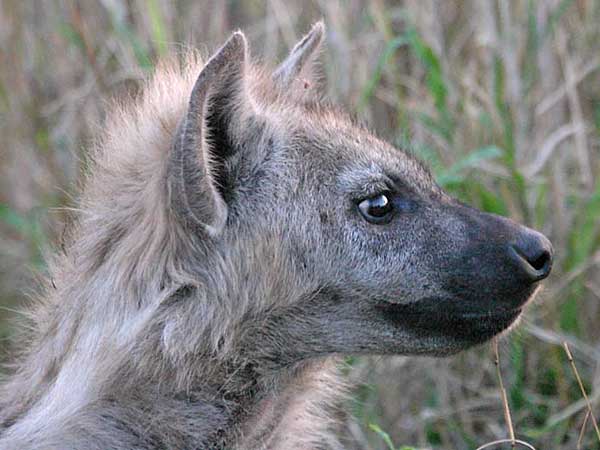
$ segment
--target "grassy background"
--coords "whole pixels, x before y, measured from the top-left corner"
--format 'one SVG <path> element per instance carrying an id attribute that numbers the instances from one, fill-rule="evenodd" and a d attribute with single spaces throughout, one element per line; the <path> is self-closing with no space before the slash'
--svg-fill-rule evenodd
<path id="1" fill-rule="evenodd" d="M 328 26 L 328 45 L 321 61 L 329 95 L 367 121 L 378 134 L 426 159 L 433 168 L 439 183 L 463 200 L 488 211 L 510 216 L 548 234 L 556 247 L 555 272 L 518 330 L 501 343 L 501 364 L 517 434 L 542 449 L 575 449 L 586 408 L 560 343 L 568 340 L 598 416 L 600 392 L 600 280 L 600 187 L 599 164 L 600 103 L 600 0 L 407 0 L 403 1 L 325 0 L 214 1 L 170 0 L 36 1 L 2 0 L 0 4 L 0 350 L 3 354 L 15 310 L 35 284 L 33 269 L 43 269 L 42 249 L 58 241 L 68 213 L 60 207 L 71 205 L 94 123 L 101 123 L 106 99 L 133 89 L 161 55 L 196 45 L 207 52 L 222 42 L 231 31 L 240 27 L 247 33 L 255 56 L 271 63 L 281 57 L 317 18 L 323 17 Z M 489 440 L 507 436 L 493 360 L 486 346 L 446 360 L 399 358 L 349 360 L 348 377 L 358 381 L 346 434 L 357 449 L 423 448 L 472 449 Z M 580 448 L 600 448 L 589 423 Z"/>

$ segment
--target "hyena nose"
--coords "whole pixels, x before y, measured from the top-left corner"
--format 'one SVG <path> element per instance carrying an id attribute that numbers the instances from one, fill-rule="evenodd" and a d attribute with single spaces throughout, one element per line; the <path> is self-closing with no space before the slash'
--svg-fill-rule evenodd
<path id="1" fill-rule="evenodd" d="M 553 247 L 549 240 L 542 234 L 530 229 L 526 229 L 511 246 L 511 253 L 523 275 L 532 283 L 545 279 L 550 274 L 553 260 Z"/>

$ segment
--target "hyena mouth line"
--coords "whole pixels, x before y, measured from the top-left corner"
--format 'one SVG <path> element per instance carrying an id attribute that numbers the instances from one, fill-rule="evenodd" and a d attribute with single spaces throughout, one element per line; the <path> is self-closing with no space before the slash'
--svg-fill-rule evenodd
<path id="1" fill-rule="evenodd" d="M 382 310 L 385 314 L 396 315 L 401 315 L 407 318 L 411 318 L 428 317 L 432 318 L 436 316 L 446 316 L 448 321 L 459 320 L 476 320 L 499 319 L 515 317 L 520 315 L 523 311 L 525 304 L 516 308 L 505 310 L 499 310 L 489 309 L 481 312 L 461 311 L 445 312 L 442 307 L 441 310 L 435 312 L 430 309 L 424 309 L 420 310 L 416 308 L 407 308 L 407 305 L 389 303 L 378 305 L 378 309 Z M 531 300 L 529 299 L 524 303 L 527 303 Z"/>

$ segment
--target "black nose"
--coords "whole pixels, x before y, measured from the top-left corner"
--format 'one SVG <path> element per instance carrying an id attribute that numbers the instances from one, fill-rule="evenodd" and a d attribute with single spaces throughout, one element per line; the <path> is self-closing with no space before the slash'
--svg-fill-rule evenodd
<path id="1" fill-rule="evenodd" d="M 551 243 L 546 237 L 539 233 L 530 229 L 526 229 L 519 237 L 516 243 L 512 244 L 511 249 L 514 257 L 524 275 L 532 282 L 536 282 L 545 279 L 550 273 L 552 267 L 553 257 L 553 248 Z"/>

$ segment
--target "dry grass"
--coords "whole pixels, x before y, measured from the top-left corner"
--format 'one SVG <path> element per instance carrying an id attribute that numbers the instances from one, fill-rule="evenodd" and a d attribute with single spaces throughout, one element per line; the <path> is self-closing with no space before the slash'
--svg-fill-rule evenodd
<path id="1" fill-rule="evenodd" d="M 577 443 L 578 448 L 581 448 L 581 444 L 584 434 L 588 418 L 591 418 L 594 430 L 600 444 L 600 430 L 595 415 L 593 411 L 593 407 L 590 401 L 578 370 L 567 342 L 563 342 L 564 349 L 579 387 L 582 395 L 586 403 L 587 409 L 581 429 L 581 431 Z"/>
<path id="2" fill-rule="evenodd" d="M 509 215 L 548 234 L 556 247 L 555 272 L 518 330 L 500 343 L 506 396 L 517 436 L 541 449 L 600 449 L 595 433 L 579 433 L 592 417 L 579 388 L 579 378 L 593 410 L 600 400 L 600 277 L 600 180 L 599 175 L 600 91 L 600 0 L 386 0 L 239 1 L 178 0 L 44 1 L 3 0 L 0 4 L 0 306 L 0 344 L 10 331 L 10 316 L 33 284 L 30 268 L 44 268 L 39 248 L 59 240 L 79 175 L 86 162 L 86 146 L 92 136 L 91 123 L 101 123 L 106 98 L 136 89 L 139 80 L 161 55 L 190 46 L 211 50 L 237 27 L 248 33 L 255 55 L 271 63 L 284 53 L 313 21 L 323 16 L 328 26 L 328 48 L 322 63 L 330 95 L 365 119 L 381 135 L 429 160 L 440 183 L 461 199 L 489 211 Z M 356 422 L 348 421 L 347 436 L 361 449 L 389 448 L 401 443 L 419 448 L 470 449 L 507 436 L 493 358 L 477 349 L 448 360 L 392 358 L 352 360 L 348 376 L 361 382 L 351 405 Z M 567 341 L 577 361 L 579 371 L 576 377 L 560 346 Z"/>

